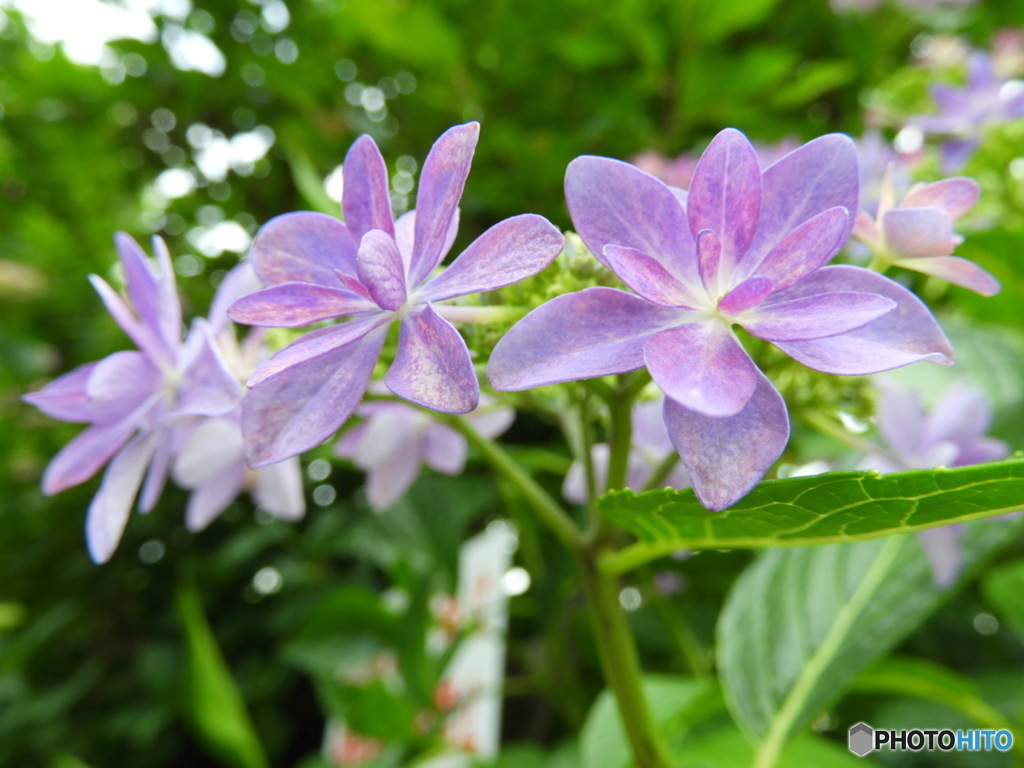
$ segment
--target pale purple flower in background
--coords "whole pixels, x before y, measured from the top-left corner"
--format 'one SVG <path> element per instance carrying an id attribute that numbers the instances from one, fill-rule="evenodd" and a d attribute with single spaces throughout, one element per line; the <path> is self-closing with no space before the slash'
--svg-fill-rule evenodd
<path id="1" fill-rule="evenodd" d="M 270 286 L 236 302 L 228 312 L 235 321 L 252 325 L 296 327 L 333 318 L 350 317 L 350 321 L 311 331 L 264 363 L 249 381 L 251 389 L 242 406 L 247 455 L 254 468 L 301 453 L 327 439 L 347 420 L 364 395 L 391 323 L 401 323 L 396 356 L 384 380 L 393 394 L 440 412 L 469 413 L 478 405 L 479 386 L 466 343 L 444 315 L 465 314 L 472 308 L 444 306 L 441 302 L 465 295 L 499 289 L 537 273 L 553 261 L 563 246 L 564 236 L 543 217 L 529 214 L 506 219 L 487 230 L 442 272 L 432 276 L 452 246 L 458 225 L 458 207 L 479 133 L 477 122 L 449 128 L 435 143 L 424 164 L 419 184 L 416 209 L 393 221 L 385 162 L 372 138 L 364 135 L 354 143 L 344 161 L 343 209 L 346 223 L 322 214 L 303 212 L 279 216 L 262 227 L 252 247 L 252 260 L 260 278 Z"/>
<path id="2" fill-rule="evenodd" d="M 932 86 L 931 93 L 937 107 L 935 114 L 917 116 L 908 120 L 908 124 L 928 133 L 943 137 L 940 147 L 943 171 L 949 173 L 959 170 L 972 156 L 989 126 L 1008 122 L 1024 117 L 1024 81 L 1004 78 L 996 72 L 991 55 L 982 51 L 974 51 L 967 60 L 967 82 L 963 87 L 941 82 Z"/>
<path id="3" fill-rule="evenodd" d="M 858 201 L 857 158 L 852 140 L 839 134 L 821 137 L 792 152 L 762 172 L 753 149 L 742 133 L 730 128 L 719 134 L 701 158 L 685 206 L 667 185 L 627 163 L 588 155 L 572 161 L 566 173 L 566 196 L 575 227 L 590 250 L 634 292 L 598 287 L 560 296 L 526 315 L 496 346 L 487 369 L 491 383 L 498 390 L 520 390 L 553 383 L 628 372 L 645 366 L 666 396 L 665 423 L 701 502 L 710 509 L 723 509 L 745 495 L 779 457 L 789 438 L 789 419 L 783 399 L 743 349 L 730 326 L 737 324 L 810 367 L 830 374 L 865 375 L 920 361 L 951 363 L 951 348 L 928 309 L 912 293 L 879 274 L 854 266 L 826 266 L 848 239 Z"/>
<path id="4" fill-rule="evenodd" d="M 980 391 L 955 383 L 949 386 L 931 409 L 925 410 L 917 393 L 891 383 L 882 386 L 878 403 L 877 422 L 879 434 L 884 444 L 877 453 L 867 455 L 859 462 L 859 468 L 891 472 L 940 467 L 960 467 L 1006 458 L 1010 448 L 1003 442 L 985 435 L 991 425 L 991 413 L 986 399 Z M 920 531 L 918 535 L 931 565 L 936 583 L 944 587 L 951 585 L 956 579 L 962 565 L 962 553 L 959 545 L 960 525 L 947 525 Z"/>
<path id="5" fill-rule="evenodd" d="M 227 315 L 227 307 L 236 300 L 262 287 L 250 263 L 243 263 L 232 270 L 221 283 L 215 296 L 208 321 L 196 321 L 192 334 L 208 334 L 213 341 L 190 372 L 190 376 L 205 380 L 224 381 L 225 370 L 234 382 L 232 409 L 218 416 L 187 416 L 180 419 L 177 429 L 175 458 L 172 468 L 172 476 L 178 485 L 191 491 L 185 515 L 187 528 L 192 531 L 202 530 L 245 490 L 249 491 L 258 506 L 280 519 L 293 520 L 301 518 L 305 511 L 301 467 L 296 457 L 257 469 L 251 469 L 246 465 L 241 420 L 241 405 L 245 390 L 243 383 L 266 356 L 263 329 L 252 329 L 240 343 Z"/>
<path id="6" fill-rule="evenodd" d="M 334 450 L 339 457 L 350 460 L 367 473 L 366 492 L 371 507 L 380 512 L 390 508 L 412 485 L 425 465 L 437 472 L 456 476 L 464 470 L 468 448 L 466 438 L 456 430 L 421 409 L 402 403 L 387 401 L 372 401 L 361 404 L 355 413 L 365 420 L 348 429 L 335 445 Z M 486 395 L 481 395 L 479 407 L 465 418 L 485 438 L 492 439 L 505 432 L 515 419 L 514 409 L 496 404 Z M 384 394 L 385 388 L 374 386 L 378 394 Z"/>
<path id="7" fill-rule="evenodd" d="M 861 211 L 865 211 L 873 217 L 877 216 L 879 201 L 882 194 L 887 172 L 892 173 L 892 183 L 898 188 L 907 188 L 911 185 L 910 169 L 920 160 L 921 152 L 900 152 L 877 130 L 870 130 L 856 140 L 859 168 L 860 195 L 859 202 Z"/>
<path id="8" fill-rule="evenodd" d="M 1000 290 L 1000 284 L 992 275 L 973 262 L 951 254 L 964 239 L 953 231 L 953 222 L 973 207 L 978 200 L 979 188 L 974 180 L 964 177 L 951 178 L 928 184 L 915 184 L 897 205 L 896 201 L 892 166 L 889 166 L 882 182 L 876 217 L 872 218 L 863 210 L 859 211 L 853 233 L 855 238 L 870 248 L 882 265 L 892 265 L 935 276 L 985 296 L 992 296 Z"/>
<path id="9" fill-rule="evenodd" d="M 89 277 L 111 315 L 139 350 L 117 352 L 100 361 L 83 365 L 23 399 L 54 418 L 90 425 L 59 452 L 49 464 L 43 478 L 43 492 L 53 494 L 88 480 L 109 462 L 101 484 L 89 508 L 86 525 L 87 546 L 94 562 L 108 561 L 119 543 L 133 503 L 141 487 L 139 510 L 146 513 L 154 507 L 164 487 L 172 458 L 175 437 L 171 415 L 180 412 L 209 415 L 223 413 L 227 406 L 224 394 L 226 382 L 217 370 L 200 381 L 191 375 L 194 368 L 210 350 L 208 337 L 196 335 L 183 345 L 181 310 L 169 253 L 160 238 L 153 239 L 158 265 L 156 269 L 131 237 L 119 232 L 115 240 L 127 287 L 127 302 L 102 279 L 94 275 Z"/>
<path id="10" fill-rule="evenodd" d="M 663 397 L 655 400 L 646 400 L 634 405 L 632 412 L 633 429 L 627 473 L 627 487 L 636 491 L 644 490 L 654 471 L 658 468 L 674 449 L 663 419 Z M 572 503 L 583 504 L 588 501 L 586 474 L 582 462 L 574 461 L 564 479 L 562 491 L 564 497 Z M 603 493 L 606 483 L 608 463 L 610 451 L 608 444 L 600 443 L 592 446 L 592 458 L 598 494 Z M 690 487 L 690 480 L 683 465 L 676 465 L 658 487 L 681 489 Z"/>

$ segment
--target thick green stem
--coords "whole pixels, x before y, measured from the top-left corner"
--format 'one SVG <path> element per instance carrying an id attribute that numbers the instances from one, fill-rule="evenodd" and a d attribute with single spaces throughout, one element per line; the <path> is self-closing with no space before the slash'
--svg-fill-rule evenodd
<path id="1" fill-rule="evenodd" d="M 573 521 L 557 502 L 495 442 L 481 435 L 462 417 L 454 416 L 447 421 L 466 437 L 469 443 L 479 450 L 484 457 L 497 471 L 514 485 L 538 515 L 542 522 L 547 525 L 563 545 L 572 552 L 578 548 L 579 530 Z"/>
<path id="2" fill-rule="evenodd" d="M 609 460 L 606 490 L 613 490 L 620 489 L 626 486 L 632 437 L 632 398 L 620 388 L 620 396 L 614 399 L 611 405 L 611 426 Z"/>
<path id="3" fill-rule="evenodd" d="M 615 696 L 623 725 L 633 753 L 636 768 L 670 768 L 672 763 L 655 726 L 649 705 L 643 691 L 640 665 L 637 651 L 623 611 L 618 600 L 619 590 L 616 578 L 604 572 L 598 565 L 599 551 L 594 548 L 586 548 L 580 552 L 579 560 L 583 583 L 605 679 Z"/>

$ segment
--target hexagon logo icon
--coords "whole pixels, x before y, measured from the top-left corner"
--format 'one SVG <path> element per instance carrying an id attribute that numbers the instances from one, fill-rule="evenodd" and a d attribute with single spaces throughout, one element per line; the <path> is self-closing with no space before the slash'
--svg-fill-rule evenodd
<path id="1" fill-rule="evenodd" d="M 849 728 L 848 734 L 848 747 L 851 752 L 859 757 L 863 757 L 873 751 L 873 728 L 864 722 L 860 722 Z"/>

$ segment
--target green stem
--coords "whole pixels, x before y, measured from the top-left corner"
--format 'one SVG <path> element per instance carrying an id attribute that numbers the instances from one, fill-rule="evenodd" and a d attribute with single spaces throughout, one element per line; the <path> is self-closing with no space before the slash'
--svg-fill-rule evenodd
<path id="1" fill-rule="evenodd" d="M 625 488 L 627 480 L 629 459 L 632 439 L 632 398 L 621 386 L 618 395 L 611 404 L 611 425 L 609 461 L 606 487 L 607 491 Z"/>
<path id="2" fill-rule="evenodd" d="M 590 394 L 589 390 L 584 390 L 580 406 L 580 428 L 582 447 L 580 458 L 584 472 L 588 511 L 592 518 L 597 515 L 596 502 L 598 493 L 596 475 L 593 458 L 593 426 L 590 409 Z"/>
<path id="3" fill-rule="evenodd" d="M 834 421 L 828 416 L 820 411 L 807 409 L 802 412 L 800 416 L 803 421 L 820 432 L 840 442 L 857 451 L 864 453 L 879 454 L 884 452 L 883 448 L 868 440 L 855 435 Z"/>
<path id="4" fill-rule="evenodd" d="M 757 752 L 752 768 L 774 768 L 791 734 L 799 724 L 798 719 L 808 697 L 819 682 L 828 665 L 834 661 L 844 641 L 852 632 L 854 623 L 859 619 L 884 580 L 891 577 L 890 570 L 906 540 L 905 536 L 897 535 L 889 538 L 881 548 L 850 600 L 844 606 L 830 629 L 803 668 L 782 704 Z"/>
<path id="5" fill-rule="evenodd" d="M 618 601 L 619 590 L 617 580 L 599 568 L 600 547 L 589 547 L 581 551 L 579 558 L 584 590 L 590 610 L 591 620 L 605 678 L 616 699 L 621 719 L 633 753 L 636 768 L 670 768 L 672 762 L 654 724 L 650 708 L 644 693 L 638 654 L 622 608 Z"/>
<path id="6" fill-rule="evenodd" d="M 579 528 L 557 502 L 495 442 L 479 434 L 465 418 L 454 416 L 447 420 L 457 430 L 474 446 L 495 469 L 515 486 L 538 515 L 542 522 L 547 525 L 563 545 L 572 552 L 578 548 Z"/>

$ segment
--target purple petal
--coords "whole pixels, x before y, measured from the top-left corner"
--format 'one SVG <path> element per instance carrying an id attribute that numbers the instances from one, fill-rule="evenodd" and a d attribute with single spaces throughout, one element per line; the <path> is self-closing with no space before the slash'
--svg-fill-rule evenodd
<path id="1" fill-rule="evenodd" d="M 972 178 L 958 177 L 918 186 L 911 189 L 900 204 L 900 208 L 934 207 L 944 209 L 954 220 L 971 209 L 977 202 L 980 192 L 980 187 Z"/>
<path id="2" fill-rule="evenodd" d="M 353 343 L 380 326 L 390 323 L 390 317 L 379 315 L 364 319 L 349 321 L 344 323 L 315 330 L 301 337 L 275 354 L 268 360 L 257 368 L 246 384 L 249 388 L 253 388 L 291 367 L 314 359 L 332 352 L 342 346 Z"/>
<path id="3" fill-rule="evenodd" d="M 896 309 L 896 301 L 874 294 L 847 292 L 831 292 L 762 306 L 736 320 L 753 335 L 769 341 L 796 341 L 833 336 L 859 328 Z"/>
<path id="4" fill-rule="evenodd" d="M 888 370 L 922 360 L 943 364 L 952 364 L 952 348 L 928 308 L 913 294 L 893 281 L 864 268 L 841 265 L 821 268 L 787 290 L 772 296 L 770 301 L 781 301 L 835 291 L 849 291 L 879 294 L 896 302 L 899 307 L 879 319 L 853 331 L 823 339 L 791 342 L 780 342 L 776 345 L 787 354 L 810 368 L 827 373 L 846 375 L 864 375 Z"/>
<path id="5" fill-rule="evenodd" d="M 471 122 L 450 128 L 435 142 L 423 165 L 417 196 L 414 244 L 409 273 L 409 284 L 416 287 L 435 269 L 447 253 L 446 247 L 450 228 L 461 198 L 479 135 L 479 123 Z"/>
<path id="6" fill-rule="evenodd" d="M 299 282 L 330 286 L 336 286 L 335 271 L 355 276 L 357 244 L 346 225 L 334 217 L 319 213 L 297 212 L 277 216 L 266 223 L 257 233 L 251 249 L 251 261 L 260 279 L 270 286 L 290 282 Z"/>
<path id="7" fill-rule="evenodd" d="M 408 489 L 419 475 L 422 461 L 421 450 L 421 430 L 424 422 L 419 418 L 419 414 L 406 406 L 398 406 L 377 414 L 368 422 L 359 442 L 354 460 L 356 464 L 367 472 L 367 497 L 372 507 L 377 510 L 384 510 L 392 506 Z"/>
<path id="8" fill-rule="evenodd" d="M 32 405 L 50 417 L 67 422 L 84 422 L 107 421 L 87 395 L 86 384 L 97 363 L 93 362 L 80 366 L 72 371 L 57 378 L 38 391 L 23 395 L 21 400 Z M 123 412 L 118 404 L 107 404 L 115 408 L 110 417 Z"/>
<path id="9" fill-rule="evenodd" d="M 628 163 L 601 157 L 583 156 L 572 161 L 567 168 L 565 180 L 566 199 L 575 228 L 591 252 L 604 263 L 604 246 L 609 245 L 631 248 L 653 257 L 685 285 L 696 286 L 700 284 L 696 247 L 683 206 L 669 187 L 659 180 Z"/>
<path id="10" fill-rule="evenodd" d="M 762 176 L 761 214 L 758 227 L 745 265 L 748 272 L 754 270 L 763 258 L 791 232 L 804 222 L 834 207 L 842 207 L 851 212 L 858 210 L 859 181 L 858 164 L 855 145 L 849 137 L 841 134 L 830 134 L 818 138 L 790 153 L 766 169 Z M 851 214 L 839 239 L 844 243 L 852 232 L 853 219 Z"/>
<path id="11" fill-rule="evenodd" d="M 170 357 L 165 344 L 157 338 L 151 329 L 138 321 L 127 304 L 103 279 L 95 275 L 90 275 L 89 279 L 108 311 L 115 321 L 135 344 L 142 351 L 155 362 L 170 364 L 174 362 Z"/>
<path id="12" fill-rule="evenodd" d="M 966 441 L 959 446 L 959 451 L 952 466 L 965 466 L 1004 459 L 1010 454 L 1010 445 L 998 439 L 986 437 L 981 437 Z"/>
<path id="13" fill-rule="evenodd" d="M 836 207 L 825 211 L 804 222 L 789 233 L 768 253 L 757 268 L 756 273 L 772 280 L 775 291 L 780 291 L 794 284 L 810 273 L 828 263 L 842 247 L 848 235 L 849 213 L 845 208 Z"/>
<path id="14" fill-rule="evenodd" d="M 919 531 L 917 535 L 931 567 L 935 585 L 941 588 L 948 588 L 955 583 L 962 567 L 963 554 L 960 542 L 962 531 L 961 526 L 953 524 Z"/>
<path id="15" fill-rule="evenodd" d="M 604 249 L 604 260 L 615 275 L 638 295 L 658 305 L 669 307 L 691 307 L 699 303 L 689 290 L 672 275 L 654 258 L 638 250 L 607 244 Z"/>
<path id="16" fill-rule="evenodd" d="M 115 234 L 115 243 L 124 272 L 127 291 L 131 304 L 142 324 L 152 330 L 158 332 L 161 326 L 158 280 L 148 259 L 134 239 L 121 231 Z M 157 338 L 164 341 L 157 333 Z"/>
<path id="17" fill-rule="evenodd" d="M 138 418 L 126 418 L 116 422 L 90 426 L 65 445 L 50 462 L 44 473 L 42 484 L 43 493 L 52 495 L 88 480 L 128 441 L 138 425 Z"/>
<path id="18" fill-rule="evenodd" d="M 937 256 L 939 257 L 903 259 L 894 262 L 897 266 L 938 277 L 950 283 L 973 291 L 983 296 L 993 296 L 1001 291 L 1001 285 L 996 278 L 974 262 L 955 256 Z"/>
<path id="19" fill-rule="evenodd" d="M 715 233 L 710 230 L 703 230 L 698 233 L 697 238 L 698 265 L 702 281 L 706 291 L 713 296 L 717 296 L 719 289 L 719 268 L 721 261 L 721 244 Z"/>
<path id="20" fill-rule="evenodd" d="M 406 275 L 410 274 L 410 268 L 415 238 L 415 228 L 416 210 L 411 210 L 399 217 L 395 223 L 395 240 L 406 268 Z M 457 236 L 460 220 L 460 210 L 456 208 L 450 224 L 447 236 L 442 251 L 446 254 L 450 251 Z"/>
<path id="21" fill-rule="evenodd" d="M 146 513 L 152 511 L 164 489 L 170 469 L 171 461 L 173 457 L 173 445 L 171 437 L 167 429 L 158 429 L 155 449 L 151 458 L 142 488 L 139 503 L 139 512 Z"/>
<path id="22" fill-rule="evenodd" d="M 929 412 L 922 431 L 922 441 L 926 446 L 942 441 L 950 441 L 961 443 L 983 435 L 991 425 L 991 412 L 984 394 L 979 391 L 955 383 L 948 387 Z"/>
<path id="23" fill-rule="evenodd" d="M 174 268 L 168 248 L 160 236 L 153 236 L 152 245 L 159 269 L 157 287 L 158 291 L 157 322 L 154 330 L 163 340 L 172 357 L 181 344 L 183 327 L 180 297 L 178 296 Z"/>
<path id="24" fill-rule="evenodd" d="M 789 438 L 789 420 L 784 401 L 765 376 L 756 370 L 757 384 L 753 394 L 745 407 L 733 416 L 722 418 L 709 417 L 688 409 L 670 399 L 666 399 L 664 413 L 666 426 L 674 444 L 682 459 L 699 500 L 708 510 L 719 511 L 738 501 L 754 487 L 783 452 Z"/>
<path id="25" fill-rule="evenodd" d="M 235 465 L 244 466 L 244 445 L 240 421 L 237 415 L 203 419 L 187 434 L 174 461 L 173 474 L 175 482 L 184 488 L 191 489 L 210 483 L 216 483 L 218 479 L 229 474 Z"/>
<path id="26" fill-rule="evenodd" d="M 950 254 L 962 240 L 953 233 L 953 220 L 947 212 L 938 208 L 895 208 L 884 213 L 881 220 L 881 227 L 886 245 L 892 254 L 907 257 L 927 257 L 944 256 Z"/>
<path id="27" fill-rule="evenodd" d="M 228 311 L 230 318 L 237 323 L 269 327 L 299 327 L 324 320 L 356 313 L 377 310 L 375 305 L 352 291 L 304 283 L 289 282 L 276 285 L 248 294 L 231 305 Z"/>
<path id="28" fill-rule="evenodd" d="M 305 502 L 304 498 L 301 465 L 297 457 L 258 469 L 251 492 L 254 502 L 279 519 L 291 521 L 301 519 L 305 513 Z"/>
<path id="29" fill-rule="evenodd" d="M 246 438 L 246 449 L 250 466 L 257 468 L 294 456 L 319 444 L 332 435 L 346 421 L 361 399 L 369 382 L 386 335 L 386 326 L 376 327 L 370 326 L 370 330 L 344 344 L 324 353 L 308 357 L 282 370 L 253 387 L 243 401 L 243 428 Z"/>
<path id="30" fill-rule="evenodd" d="M 375 228 L 364 235 L 360 244 L 357 265 L 359 279 L 380 308 L 388 310 L 397 310 L 405 304 L 407 297 L 407 290 L 405 280 L 405 269 L 400 252 L 392 236 Z"/>
<path id="31" fill-rule="evenodd" d="M 212 302 L 208 319 L 211 327 L 211 331 L 215 336 L 225 329 L 229 321 L 228 310 L 230 306 L 240 299 L 264 287 L 251 262 L 247 261 L 240 264 L 232 269 L 224 278 L 219 285 Z"/>
<path id="32" fill-rule="evenodd" d="M 730 128 L 720 132 L 706 149 L 698 162 L 688 194 L 687 209 L 690 229 L 694 236 L 704 229 L 713 231 L 720 240 L 724 274 L 728 277 L 734 268 L 743 258 L 751 244 L 758 223 L 761 193 L 761 173 L 755 151 L 742 133 Z"/>
<path id="33" fill-rule="evenodd" d="M 426 464 L 435 471 L 450 475 L 458 475 L 464 470 L 466 462 L 468 449 L 466 438 L 447 425 L 441 424 L 432 424 L 427 429 L 423 437 L 424 441 L 423 457 Z"/>
<path id="34" fill-rule="evenodd" d="M 423 301 L 437 301 L 473 293 L 481 293 L 510 285 L 538 273 L 552 263 L 564 246 L 564 236 L 549 222 L 539 215 L 525 214 L 507 219 L 493 226 L 478 238 L 439 275 L 431 280 L 417 292 L 417 299 Z"/>
<path id="35" fill-rule="evenodd" d="M 237 498 L 244 488 L 246 473 L 246 468 L 243 462 L 236 462 L 229 467 L 216 479 L 205 484 L 195 487 L 189 497 L 185 512 L 185 519 L 187 530 L 196 533 L 203 530 L 216 518 Z"/>
<path id="36" fill-rule="evenodd" d="M 86 524 L 87 545 L 93 561 L 99 564 L 109 560 L 121 539 L 132 506 L 145 472 L 156 448 L 160 436 L 158 432 L 142 433 L 129 443 L 124 448 L 113 460 L 105 473 L 100 487 L 89 508 Z"/>
<path id="37" fill-rule="evenodd" d="M 343 164 L 344 181 L 342 201 L 345 222 L 355 242 L 359 242 L 368 231 L 375 229 L 381 230 L 394 237 L 393 219 L 390 198 L 387 167 L 377 146 L 370 136 L 364 134 L 356 140 L 347 153 Z"/>
<path id="38" fill-rule="evenodd" d="M 398 346 L 395 359 L 385 378 L 385 382 L 392 392 L 410 401 L 434 410 L 449 413 L 467 413 L 477 407 L 480 393 L 479 386 L 466 343 L 452 325 L 438 314 L 428 303 L 424 308 L 408 313 L 401 322 Z"/>
<path id="39" fill-rule="evenodd" d="M 124 351 L 115 353 L 98 362 L 89 377 L 86 387 L 87 396 L 94 401 L 116 403 L 120 405 L 120 413 L 126 414 L 133 410 L 144 400 L 158 390 L 163 382 L 161 374 L 145 354 L 135 351 Z"/>
<path id="40" fill-rule="evenodd" d="M 242 386 L 224 359 L 212 336 L 209 328 L 205 321 L 198 319 L 194 324 L 185 349 L 182 376 L 178 391 L 179 397 L 178 410 L 183 413 L 207 415 L 219 415 L 234 410 L 239 404 L 244 393 Z"/>
<path id="41" fill-rule="evenodd" d="M 750 398 L 757 384 L 757 369 L 725 323 L 711 321 L 685 325 L 658 333 L 649 340 L 644 349 L 645 361 L 653 379 L 667 396 L 688 408 L 709 416 L 721 417 L 730 416 L 741 410 Z"/>
<path id="42" fill-rule="evenodd" d="M 658 306 L 625 291 L 600 286 L 557 297 L 531 312 L 512 328 L 496 345 L 488 365 L 488 378 L 494 388 L 500 390 L 521 390 L 543 385 L 630 371 L 644 366 L 643 346 L 654 333 L 688 322 L 693 315 L 685 311 Z"/>
<path id="43" fill-rule="evenodd" d="M 484 437 L 492 439 L 504 433 L 515 420 L 515 410 L 507 406 L 493 405 L 493 398 L 483 395 L 481 399 L 480 407 L 468 417 L 470 422 L 476 431 Z"/>
<path id="44" fill-rule="evenodd" d="M 889 384 L 879 385 L 881 392 L 877 406 L 877 427 L 882 438 L 896 456 L 905 461 L 909 461 L 923 450 L 923 429 L 924 417 L 919 397 L 916 393 L 905 388 Z"/>
<path id="45" fill-rule="evenodd" d="M 746 279 L 723 297 L 718 305 L 719 311 L 728 316 L 737 315 L 759 304 L 770 295 L 774 287 L 773 282 L 768 278 L 760 275 L 756 275 Z"/>

